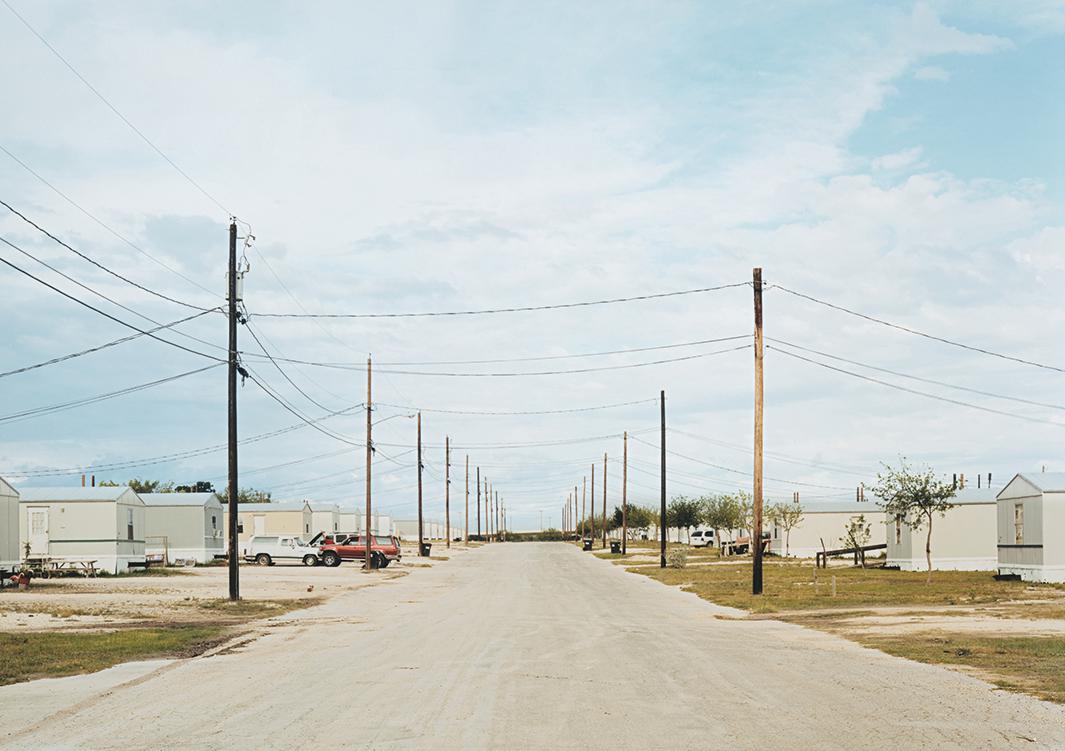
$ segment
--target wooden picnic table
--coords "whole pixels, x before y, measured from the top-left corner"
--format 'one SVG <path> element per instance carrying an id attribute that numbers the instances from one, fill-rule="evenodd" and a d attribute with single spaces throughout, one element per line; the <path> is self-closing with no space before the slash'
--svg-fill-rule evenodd
<path id="1" fill-rule="evenodd" d="M 27 558 L 27 563 L 30 567 L 33 574 L 42 578 L 47 579 L 54 575 L 63 575 L 67 573 L 76 573 L 86 577 L 96 577 L 98 572 L 96 566 L 97 559 L 81 559 L 41 557 Z"/>

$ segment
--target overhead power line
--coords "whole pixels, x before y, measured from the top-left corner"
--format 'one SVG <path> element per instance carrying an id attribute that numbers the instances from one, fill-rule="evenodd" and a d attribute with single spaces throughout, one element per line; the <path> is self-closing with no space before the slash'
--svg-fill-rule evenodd
<path id="1" fill-rule="evenodd" d="M 333 411 L 330 408 L 322 404 L 308 394 L 297 384 L 292 379 L 269 352 L 249 324 L 246 328 L 263 353 L 270 361 L 285 380 L 305 398 L 315 406 L 327 412 Z"/>
<path id="2" fill-rule="evenodd" d="M 184 346 L 160 337 L 155 334 L 120 319 L 73 296 L 3 258 L 0 258 L 0 262 L 68 299 L 113 321 L 123 326 L 155 340 L 190 353 L 219 362 L 224 362 L 224 360 Z M 0 241 L 20 252 L 26 253 L 20 248 L 4 238 L 0 237 Z"/>
<path id="3" fill-rule="evenodd" d="M 159 456 L 116 462 L 95 464 L 64 468 L 45 468 L 29 470 L 23 469 L 10 469 L 0 470 L 0 475 L 16 475 L 30 477 L 63 476 L 124 470 L 154 465 L 213 453 L 228 449 L 228 443 L 222 443 Z M 304 421 L 271 431 L 247 437 L 238 441 L 240 445 L 257 443 L 307 427 Z M 363 408 L 365 404 L 357 404 L 335 413 L 318 418 L 314 422 L 321 422 L 331 418 L 349 413 L 354 410 Z"/>
<path id="4" fill-rule="evenodd" d="M 753 345 L 747 344 L 741 346 L 684 356 L 637 363 L 564 370 L 509 372 L 440 372 L 379 369 L 375 367 L 373 371 L 375 375 L 380 374 L 423 376 L 476 378 L 483 377 L 519 377 L 576 374 L 645 367 L 692 360 L 748 349 Z M 325 368 L 359 372 L 365 372 L 365 366 L 320 362 L 278 357 L 277 361 Z"/>
<path id="5" fill-rule="evenodd" d="M 788 347 L 871 370 L 934 385 L 998 399 L 1006 400 L 1024 404 L 1058 410 L 1065 410 L 1065 406 L 1051 403 L 1037 401 L 985 391 L 928 378 L 913 375 L 849 359 L 814 349 L 794 344 L 790 342 L 766 336 L 766 340 Z"/>
<path id="6" fill-rule="evenodd" d="M 204 311 L 167 324 L 163 324 L 151 329 L 147 329 L 145 333 L 136 333 L 96 346 L 27 366 L 0 373 L 0 378 L 22 373 L 63 362 L 96 352 L 131 341 L 145 335 L 170 328 L 219 310 L 215 309 Z"/>
<path id="7" fill-rule="evenodd" d="M 745 476 L 752 476 L 753 472 L 750 472 L 688 456 L 667 448 L 666 453 L 700 464 L 724 471 Z M 805 482 L 773 477 L 766 475 L 765 479 L 794 485 L 835 490 L 848 490 L 848 487 L 836 486 Z M 636 437 L 630 432 L 629 436 L 634 440 L 657 449 L 658 445 Z"/>
<path id="8" fill-rule="evenodd" d="M 0 240 L 20 253 L 80 288 L 101 299 L 106 301 L 119 308 L 155 325 L 162 325 L 159 321 L 132 308 L 99 291 L 64 272 L 53 265 L 5 239 L 0 237 Z M 201 339 L 180 331 L 174 331 L 179 335 L 206 346 L 228 352 L 225 348 L 208 341 Z"/>
<path id="9" fill-rule="evenodd" d="M 136 126 L 109 100 L 78 71 L 54 46 L 5 0 L 0 0 L 45 47 L 58 59 L 109 109 L 148 145 L 153 150 L 204 196 L 227 215 L 233 214 L 177 164 L 154 143 Z"/>
<path id="10" fill-rule="evenodd" d="M 142 248 L 127 238 L 69 196 L 33 169 L 26 163 L 4 146 L 0 144 L 0 150 L 17 163 L 27 172 L 84 215 L 123 243 L 161 267 L 217 299 L 222 296 L 188 276 L 182 273 Z"/>
<path id="11" fill-rule="evenodd" d="M 247 378 L 257 385 L 262 391 L 286 410 L 317 431 L 333 439 L 355 447 L 364 447 L 365 445 L 340 434 L 328 430 L 317 424 L 321 420 L 308 417 L 289 403 L 260 378 L 249 372 Z"/>
<path id="12" fill-rule="evenodd" d="M 446 311 L 383 313 L 256 313 L 260 317 L 283 318 L 309 318 L 342 319 L 377 318 L 404 318 L 450 316 L 466 316 L 565 309 L 641 301 L 705 293 L 727 289 L 748 286 L 750 282 L 735 283 L 670 292 L 568 303 L 483 309 Z"/>
<path id="13" fill-rule="evenodd" d="M 439 409 L 374 402 L 378 406 L 411 411 L 419 411 L 430 413 L 477 416 L 520 416 L 543 415 L 577 413 L 633 406 L 658 402 L 657 398 L 648 399 L 576 408 L 545 410 L 499 411 L 476 410 Z"/>
<path id="14" fill-rule="evenodd" d="M 943 402 L 966 407 L 989 413 L 1021 420 L 1065 428 L 1065 423 L 1042 419 L 982 406 L 910 388 L 834 366 L 776 347 L 771 347 L 774 351 L 799 360 L 839 373 L 908 393 Z"/>
<path id="15" fill-rule="evenodd" d="M 375 365 L 390 366 L 425 366 L 448 365 L 469 365 L 545 361 L 605 356 L 653 351 L 695 346 L 747 339 L 751 338 L 751 333 L 733 336 L 663 345 L 587 353 L 494 359 L 477 360 L 403 362 L 375 361 Z"/>
<path id="16" fill-rule="evenodd" d="M 141 391 L 204 372 L 220 366 L 224 363 L 217 363 L 164 378 L 143 383 L 106 393 L 67 402 L 24 410 L 0 417 L 0 423 L 16 422 L 47 414 L 51 414 L 112 399 Z"/>
<path id="17" fill-rule="evenodd" d="M 770 286 L 786 293 L 847 314 L 872 322 L 945 344 L 1002 359 L 1057 372 L 1065 373 L 1065 368 L 1059 367 L 1017 357 L 970 345 L 927 333 L 902 325 L 894 323 L 852 310 L 848 308 L 789 289 L 778 284 L 774 284 Z"/>
<path id="18" fill-rule="evenodd" d="M 208 310 L 201 306 L 187 303 L 145 286 L 113 270 L 73 247 L 14 208 L 4 200 L 0 199 L 0 205 L 2 205 L 19 218 L 58 244 L 99 269 L 147 293 L 169 302 L 193 309 L 203 311 Z"/>

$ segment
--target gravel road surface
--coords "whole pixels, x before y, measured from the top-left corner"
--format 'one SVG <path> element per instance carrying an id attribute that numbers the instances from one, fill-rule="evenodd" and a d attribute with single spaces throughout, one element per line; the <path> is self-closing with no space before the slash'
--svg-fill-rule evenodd
<path id="1" fill-rule="evenodd" d="M 290 614 L 263 625 L 254 641 L 215 655 L 151 666 L 123 684 L 88 675 L 52 682 L 46 696 L 31 683 L 0 688 L 0 748 L 9 749 L 530 749 L 892 749 L 1065 749 L 1065 708 L 996 689 L 957 672 L 894 658 L 823 633 L 772 621 L 728 621 L 714 617 L 727 611 L 558 543 L 485 546 L 395 580 L 339 595 L 323 606 Z M 19 706 L 33 697 L 34 712 L 20 711 Z"/>

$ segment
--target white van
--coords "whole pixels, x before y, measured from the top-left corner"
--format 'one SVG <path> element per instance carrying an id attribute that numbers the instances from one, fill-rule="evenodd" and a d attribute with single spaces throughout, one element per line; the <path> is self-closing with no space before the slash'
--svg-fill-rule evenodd
<path id="1" fill-rule="evenodd" d="M 242 551 L 242 556 L 245 561 L 252 562 L 265 566 L 272 565 L 277 561 L 300 561 L 306 566 L 316 566 L 319 562 L 318 550 L 317 546 L 308 545 L 299 536 L 252 536 L 246 543 Z"/>
<path id="2" fill-rule="evenodd" d="M 709 547 L 714 545 L 714 532 L 711 528 L 710 530 L 697 530 L 691 533 L 690 544 L 694 547 Z"/>

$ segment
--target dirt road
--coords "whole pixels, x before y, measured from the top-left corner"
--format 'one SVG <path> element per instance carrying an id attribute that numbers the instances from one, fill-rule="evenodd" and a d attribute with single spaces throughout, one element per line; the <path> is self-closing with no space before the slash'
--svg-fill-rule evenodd
<path id="1" fill-rule="evenodd" d="M 608 748 L 853 749 L 1065 749 L 1065 709 L 1011 693 L 949 670 L 896 659 L 823 633 L 771 621 L 730 621 L 714 618 L 722 609 L 559 544 L 490 545 L 393 581 L 340 595 L 323 606 L 282 616 L 248 645 L 216 655 L 146 667 L 147 673 L 105 691 L 90 686 L 93 676 L 56 680 L 46 694 L 32 684 L 0 688 L 0 748 L 21 749 L 338 749 Z M 31 696 L 50 704 L 43 718 L 19 710 Z"/>

